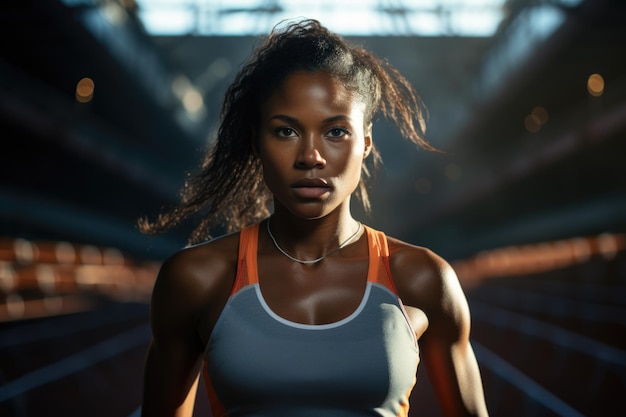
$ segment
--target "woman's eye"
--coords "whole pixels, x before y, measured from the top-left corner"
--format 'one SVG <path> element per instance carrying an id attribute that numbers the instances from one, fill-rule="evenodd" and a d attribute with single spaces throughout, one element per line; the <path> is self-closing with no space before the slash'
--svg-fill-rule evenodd
<path id="1" fill-rule="evenodd" d="M 327 134 L 329 136 L 333 138 L 340 138 L 344 136 L 349 134 L 349 133 L 346 129 L 342 128 L 334 128 L 330 130 L 329 130 Z"/>
<path id="2" fill-rule="evenodd" d="M 281 128 L 277 128 L 276 131 L 277 135 L 281 137 L 290 137 L 295 136 L 296 133 L 294 129 L 287 127 L 279 127 Z"/>

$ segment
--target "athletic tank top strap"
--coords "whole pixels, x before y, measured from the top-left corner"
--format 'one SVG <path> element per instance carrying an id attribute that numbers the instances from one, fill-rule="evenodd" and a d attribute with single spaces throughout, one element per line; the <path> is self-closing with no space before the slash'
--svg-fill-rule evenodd
<path id="1" fill-rule="evenodd" d="M 389 256 L 390 256 L 386 235 L 382 232 L 363 225 L 367 233 L 369 250 L 369 259 L 368 282 L 378 283 L 385 286 L 395 294 L 398 295 L 398 292 L 393 281 L 390 266 Z"/>
<path id="2" fill-rule="evenodd" d="M 258 283 L 257 259 L 258 237 L 259 222 L 240 230 L 239 247 L 237 268 L 237 272 L 235 282 L 231 291 L 231 296 L 242 288 L 249 285 Z"/>

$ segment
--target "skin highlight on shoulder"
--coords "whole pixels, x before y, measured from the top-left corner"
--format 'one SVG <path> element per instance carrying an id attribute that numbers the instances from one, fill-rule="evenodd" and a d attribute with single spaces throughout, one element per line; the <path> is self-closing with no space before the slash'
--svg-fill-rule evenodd
<path id="1" fill-rule="evenodd" d="M 168 258 L 163 264 L 155 285 L 153 295 L 153 304 L 157 309 L 160 304 L 169 310 L 194 317 L 193 321 L 197 327 L 197 332 L 204 346 L 207 342 L 213 325 L 217 319 L 229 295 L 235 278 L 237 261 L 238 234 L 232 234 L 207 242 L 183 248 Z"/>
<path id="2" fill-rule="evenodd" d="M 421 326 L 424 334 L 428 327 L 442 320 L 448 323 L 453 323 L 464 320 L 464 313 L 467 309 L 467 304 L 456 274 L 449 263 L 431 250 L 426 248 L 409 244 L 393 238 L 389 238 L 390 258 L 390 264 L 392 275 L 400 297 L 407 308 L 410 316 L 412 310 L 417 309 L 417 324 Z"/>

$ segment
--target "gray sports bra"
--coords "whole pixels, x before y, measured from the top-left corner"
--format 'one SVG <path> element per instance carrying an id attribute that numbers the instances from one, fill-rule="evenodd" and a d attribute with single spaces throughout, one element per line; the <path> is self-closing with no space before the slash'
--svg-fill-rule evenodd
<path id="1" fill-rule="evenodd" d="M 321 325 L 308 325 L 289 321 L 277 315 L 268 307 L 259 288 L 256 263 L 258 228 L 257 224 L 241 231 L 237 277 L 231 294 L 213 330 L 206 348 L 204 374 L 213 417 L 261 416 L 312 417 L 408 416 L 409 396 L 416 381 L 419 353 L 416 339 L 394 287 L 389 270 L 387 241 L 383 233 L 365 226 L 370 249 L 367 287 L 360 305 L 351 315 L 337 322 Z"/>

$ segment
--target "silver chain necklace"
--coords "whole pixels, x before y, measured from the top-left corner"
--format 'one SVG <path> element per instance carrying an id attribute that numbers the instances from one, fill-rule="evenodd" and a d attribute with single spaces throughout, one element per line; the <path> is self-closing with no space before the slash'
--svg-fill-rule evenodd
<path id="1" fill-rule="evenodd" d="M 292 261 L 307 265 L 315 264 L 319 262 L 338 251 L 344 247 L 360 232 L 362 225 L 359 221 L 357 230 L 353 234 L 340 244 L 337 248 L 326 254 L 316 259 L 310 260 L 302 260 L 294 257 L 290 255 L 284 250 L 280 247 L 272 233 L 270 229 L 270 220 L 269 217 L 266 223 L 268 233 L 274 245 L 281 253 Z"/>

